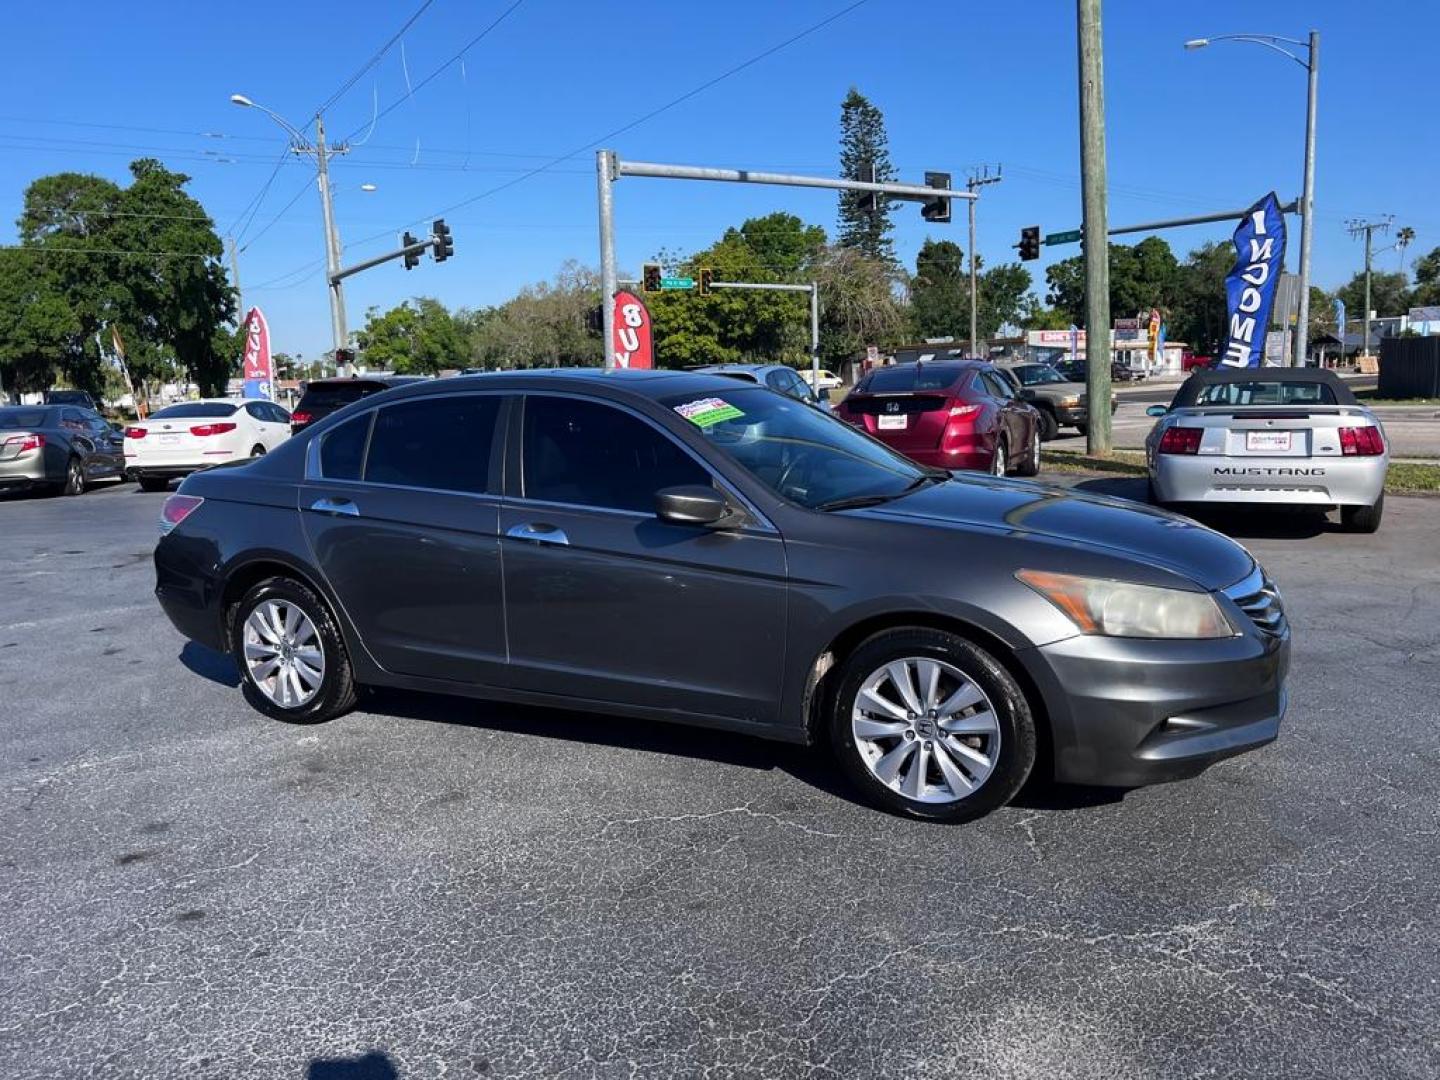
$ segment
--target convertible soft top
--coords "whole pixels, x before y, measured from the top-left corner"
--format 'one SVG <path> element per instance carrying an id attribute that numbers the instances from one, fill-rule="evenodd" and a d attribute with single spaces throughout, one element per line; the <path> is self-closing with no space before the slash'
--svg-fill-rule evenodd
<path id="1" fill-rule="evenodd" d="M 1195 405 L 1204 387 L 1219 384 L 1252 383 L 1323 385 L 1330 389 L 1338 405 L 1359 405 L 1351 389 L 1332 371 L 1313 368 L 1268 368 L 1221 368 L 1196 371 L 1181 385 L 1171 404 L 1172 408 Z"/>

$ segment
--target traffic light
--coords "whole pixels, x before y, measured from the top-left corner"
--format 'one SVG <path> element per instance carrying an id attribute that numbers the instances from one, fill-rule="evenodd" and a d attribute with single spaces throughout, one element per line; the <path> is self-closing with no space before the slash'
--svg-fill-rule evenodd
<path id="1" fill-rule="evenodd" d="M 589 331 L 599 334 L 603 332 L 603 310 L 601 305 L 597 304 L 586 311 L 586 324 Z"/>
<path id="2" fill-rule="evenodd" d="M 659 264 L 647 263 L 642 266 L 642 292 L 653 293 L 661 291 L 662 268 Z"/>
<path id="3" fill-rule="evenodd" d="M 355 363 L 355 354 L 354 350 L 347 348 L 339 348 L 334 351 L 334 358 L 337 376 L 341 375 Z"/>
<path id="4" fill-rule="evenodd" d="M 436 219 L 432 224 L 433 246 L 433 253 L 436 263 L 441 262 L 454 254 L 454 243 L 450 228 L 443 219 Z"/>
<path id="5" fill-rule="evenodd" d="M 1038 259 L 1040 255 L 1041 240 L 1040 235 L 1040 227 L 1036 226 L 1022 227 L 1019 248 L 1020 260 L 1025 261 Z"/>
<path id="6" fill-rule="evenodd" d="M 404 267 L 407 271 L 412 269 L 418 265 L 420 261 L 420 255 L 416 252 L 407 249 L 403 257 Z M 402 244 L 404 248 L 408 249 L 420 242 L 412 235 L 407 230 L 403 235 L 402 240 Z"/>
<path id="7" fill-rule="evenodd" d="M 861 211 L 867 213 L 874 213 L 879 207 L 878 194 L 874 192 L 858 192 L 856 199 L 857 208 Z M 876 182 L 876 174 L 874 162 L 868 160 L 860 164 L 858 179 L 862 181 L 872 183 Z"/>
<path id="8" fill-rule="evenodd" d="M 698 278 L 698 291 L 700 296 L 709 296 L 713 277 L 713 269 L 703 267 L 699 269 Z"/>
<path id="9" fill-rule="evenodd" d="M 948 224 L 951 220 L 951 199 L 947 197 L 938 197 L 925 201 L 922 205 L 922 217 L 927 221 Z M 927 187 L 946 189 L 950 189 L 951 174 L 947 173 L 926 171 L 925 176 L 925 183 Z"/>

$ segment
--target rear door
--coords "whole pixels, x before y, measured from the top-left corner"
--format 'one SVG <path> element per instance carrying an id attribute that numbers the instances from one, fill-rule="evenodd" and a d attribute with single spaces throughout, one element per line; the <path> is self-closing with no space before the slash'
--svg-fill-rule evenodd
<path id="1" fill-rule="evenodd" d="M 512 476 L 500 523 L 513 684 L 524 689 L 764 723 L 775 722 L 783 666 L 786 590 L 784 546 L 778 533 L 766 523 L 724 531 L 661 522 L 654 514 L 654 491 L 675 484 L 723 484 L 685 447 L 653 421 L 617 404 L 579 397 L 534 393 L 525 396 L 521 429 L 509 448 L 522 467 Z"/>
<path id="2" fill-rule="evenodd" d="M 503 396 L 497 393 L 458 393 L 411 399 L 363 412 L 324 434 L 301 493 L 299 507 L 314 558 L 372 657 L 390 672 L 467 683 L 492 683 L 503 679 L 506 652 L 498 528 Z"/>
<path id="3" fill-rule="evenodd" d="M 985 387 L 990 397 L 994 398 L 998 409 L 998 426 L 1005 435 L 1011 460 L 1018 460 L 1022 451 L 1029 446 L 1032 423 L 1028 408 L 1022 403 L 1008 380 L 996 371 L 983 370 L 977 373 L 977 377 Z"/>

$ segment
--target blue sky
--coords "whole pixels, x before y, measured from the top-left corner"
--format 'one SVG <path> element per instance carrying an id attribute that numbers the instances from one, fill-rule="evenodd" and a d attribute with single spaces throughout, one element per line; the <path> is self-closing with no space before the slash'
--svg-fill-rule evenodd
<path id="1" fill-rule="evenodd" d="M 278 348 L 315 356 L 329 345 L 318 198 L 302 161 L 281 165 L 248 229 L 240 215 L 272 175 L 285 138 L 262 114 L 228 104 L 241 91 L 301 125 L 421 4 L 415 1 L 100 4 L 56 1 L 12 7 L 6 18 L 13 48 L 0 72 L 0 217 L 9 243 L 26 183 L 51 171 L 84 170 L 124 180 L 129 159 L 150 154 L 193 176 L 191 188 L 223 229 L 244 228 L 240 266 L 246 301 L 265 308 Z M 1226 44 L 1187 54 L 1185 38 L 1249 30 L 1301 37 L 1312 26 L 1323 33 L 1314 268 L 1316 283 L 1334 287 L 1360 267 L 1362 246 L 1345 232 L 1345 218 L 1389 213 L 1418 232 L 1410 257 L 1440 245 L 1440 140 L 1433 137 L 1437 95 L 1425 79 L 1440 32 L 1440 6 L 1391 0 L 1184 4 L 1113 0 L 1105 5 L 1106 80 L 1112 225 L 1245 206 L 1272 188 L 1289 197 L 1301 188 L 1304 70 L 1257 46 Z M 457 63 L 407 97 L 406 68 L 414 86 L 493 21 L 514 0 L 435 0 L 396 46 L 327 112 L 330 137 L 365 136 L 374 102 L 395 106 L 334 170 L 337 215 L 348 262 L 385 250 L 403 229 L 592 141 L 848 6 L 851 0 L 730 0 L 717 4 L 606 5 L 568 0 L 526 0 Z M 871 0 L 838 20 L 612 141 L 624 158 L 833 174 L 840 100 L 853 83 L 883 109 L 901 177 L 1003 162 L 1005 182 L 986 190 L 980 208 L 980 255 L 991 263 L 1011 258 L 1020 227 L 1037 223 L 1047 232 L 1079 226 L 1074 4 L 1052 0 L 942 4 Z M 593 150 L 588 149 L 549 171 L 449 213 L 458 255 L 407 273 L 396 263 L 360 275 L 347 286 L 352 329 L 366 310 L 425 293 L 457 306 L 499 303 L 523 284 L 550 277 L 565 258 L 597 263 Z M 827 192 L 625 178 L 615 189 L 620 263 L 632 269 L 660 248 L 697 249 L 743 218 L 783 208 L 833 230 L 836 203 Z M 898 208 L 896 246 L 908 264 L 926 234 L 966 243 L 963 215 L 951 226 L 927 225 L 913 204 Z M 1230 232 L 1222 224 L 1165 233 L 1177 253 Z M 1030 264 L 1042 294 L 1044 265 L 1079 250 L 1069 246 Z M 1380 269 L 1399 267 L 1393 250 L 1377 258 Z"/>

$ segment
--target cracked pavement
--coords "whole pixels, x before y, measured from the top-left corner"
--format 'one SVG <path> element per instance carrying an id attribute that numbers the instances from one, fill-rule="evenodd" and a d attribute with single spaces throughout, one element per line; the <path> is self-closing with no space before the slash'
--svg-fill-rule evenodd
<path id="1" fill-rule="evenodd" d="M 1283 588 L 1296 634 L 1290 714 L 1277 744 L 1218 766 L 1197 780 L 1124 794 L 1038 787 L 983 822 L 955 829 L 898 820 L 852 802 L 820 758 L 796 748 L 633 721 L 384 692 L 330 725 L 287 728 L 245 707 L 228 660 L 186 645 L 153 603 L 150 557 L 161 498 L 123 485 L 72 499 L 0 499 L 0 1057 L 7 1077 L 1071 1077 L 1440 1076 L 1440 933 L 1436 918 L 1440 806 L 1440 500 L 1393 498 L 1377 537 L 1350 536 L 1286 518 L 1232 521 Z M 1126 495 L 1125 481 L 1084 482 Z"/>

